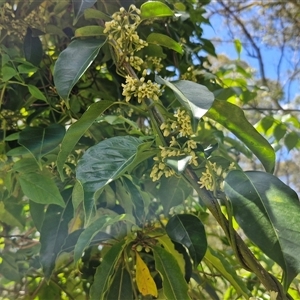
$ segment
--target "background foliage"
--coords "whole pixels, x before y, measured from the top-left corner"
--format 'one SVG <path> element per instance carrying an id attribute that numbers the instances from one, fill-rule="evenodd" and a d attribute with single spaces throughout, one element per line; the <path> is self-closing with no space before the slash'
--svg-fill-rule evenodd
<path id="1" fill-rule="evenodd" d="M 262 86 L 267 84 L 271 93 L 276 87 L 262 77 L 262 82 L 256 81 L 247 64 L 239 60 L 224 63 L 216 54 L 212 42 L 203 38 L 202 24 L 208 24 L 205 1 L 137 1 L 133 7 L 131 1 L 110 2 L 104 1 L 1 1 L 1 103 L 0 220 L 0 299 L 238 299 L 299 299 L 299 261 L 300 232 L 298 222 L 300 215 L 298 194 L 288 184 L 281 181 L 275 158 L 275 151 L 285 146 L 289 151 L 299 147 L 298 119 L 294 114 L 281 109 L 280 101 L 262 93 Z M 259 116 L 259 105 L 266 100 L 280 109 L 281 113 Z M 256 114 L 246 118 L 244 111 L 249 107 L 256 107 Z M 237 57 L 242 50 L 242 44 L 236 41 Z M 249 171 L 249 161 L 255 167 Z"/>

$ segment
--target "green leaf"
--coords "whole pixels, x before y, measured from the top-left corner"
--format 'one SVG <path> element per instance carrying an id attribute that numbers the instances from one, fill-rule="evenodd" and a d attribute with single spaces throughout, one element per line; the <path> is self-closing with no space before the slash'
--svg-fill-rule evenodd
<path id="1" fill-rule="evenodd" d="M 181 244 L 187 248 L 192 259 L 195 267 L 200 263 L 205 254 L 207 247 L 207 243 L 205 230 L 203 225 L 199 218 L 194 215 L 188 214 L 180 214 L 172 217 L 168 222 L 166 226 L 166 231 L 168 235 L 173 241 Z"/>
<path id="2" fill-rule="evenodd" d="M 147 38 L 147 42 L 151 44 L 154 44 L 162 46 L 173 50 L 179 53 L 179 54 L 183 54 L 183 50 L 180 44 L 168 36 L 163 34 L 157 33 L 151 33 Z"/>
<path id="3" fill-rule="evenodd" d="M 43 52 L 42 44 L 38 36 L 33 36 L 31 28 L 27 28 L 27 32 L 24 39 L 24 53 L 26 60 L 36 66 L 38 66 L 42 60 Z"/>
<path id="4" fill-rule="evenodd" d="M 96 0 L 72 0 L 73 4 L 74 12 L 74 17 L 73 26 L 77 23 L 78 19 L 82 16 L 85 10 L 86 9 L 90 8 L 98 1 Z"/>
<path id="5" fill-rule="evenodd" d="M 8 211 L 5 208 L 5 206 L 3 202 L 0 202 L 0 218 L 1 222 L 2 222 L 10 226 L 14 227 L 23 228 L 23 226 L 18 219 L 14 216 Z"/>
<path id="6" fill-rule="evenodd" d="M 141 18 L 143 19 L 161 17 L 166 17 L 173 16 L 174 14 L 172 10 L 165 4 L 159 1 L 149 1 L 142 4 L 140 9 L 141 11 Z"/>
<path id="7" fill-rule="evenodd" d="M 239 59 L 240 57 L 240 55 L 242 51 L 242 44 L 240 40 L 236 39 L 234 41 L 234 45 L 236 50 L 238 54 Z"/>
<path id="8" fill-rule="evenodd" d="M 260 135 L 252 125 L 248 121 L 245 117 L 244 113 L 242 109 L 228 102 L 223 101 L 215 100 L 213 105 L 210 109 L 206 114 L 206 116 L 216 121 L 222 125 L 237 136 L 257 157 L 261 162 L 266 170 L 268 172 L 272 173 L 274 169 L 275 163 L 275 154 L 274 150 L 264 137 Z"/>
<path id="9" fill-rule="evenodd" d="M 157 196 L 160 200 L 161 203 L 163 207 L 164 215 L 168 215 L 170 211 L 170 208 L 178 205 L 183 204 L 184 201 L 188 196 L 191 192 L 191 187 L 186 184 L 184 180 L 180 177 L 173 176 L 168 178 L 163 177 L 160 181 L 160 184 Z"/>
<path id="10" fill-rule="evenodd" d="M 44 274 L 47 280 L 49 280 L 54 269 L 56 259 L 68 235 L 68 225 L 72 218 L 73 214 L 73 210 L 71 198 L 71 188 L 63 192 L 64 197 L 66 200 L 66 205 L 64 209 L 56 205 L 50 205 L 46 211 L 44 221 L 40 233 L 41 233 L 40 240 L 41 245 L 40 254 L 40 262 L 41 262 Z"/>
<path id="11" fill-rule="evenodd" d="M 251 294 L 250 292 L 243 281 L 236 273 L 234 268 L 222 255 L 210 248 L 208 248 L 205 255 L 204 260 L 206 263 L 210 263 L 224 278 L 230 282 L 235 289 L 237 293 L 238 294 L 244 296 L 245 299 L 248 299 Z"/>
<path id="12" fill-rule="evenodd" d="M 94 122 L 96 118 L 113 104 L 113 102 L 108 101 L 100 101 L 92 104 L 88 109 L 81 117 L 78 121 L 71 125 L 67 131 L 63 139 L 61 144 L 61 148 L 57 158 L 57 165 L 58 171 L 62 180 L 64 180 L 63 170 L 63 166 L 68 156 L 83 135 Z"/>
<path id="13" fill-rule="evenodd" d="M 45 101 L 46 101 L 46 98 L 42 92 L 35 86 L 31 85 L 27 85 L 29 91 L 31 95 L 37 99 L 39 99 Z"/>
<path id="14" fill-rule="evenodd" d="M 45 206 L 44 204 L 40 204 L 32 201 L 29 201 L 30 213 L 30 215 L 32 219 L 35 226 L 39 232 L 41 232 L 41 228 L 44 220 L 45 212 Z"/>
<path id="15" fill-rule="evenodd" d="M 106 42 L 106 38 L 100 37 L 101 38 L 83 39 L 84 40 L 77 39 L 73 40 L 64 51 L 61 52 L 55 64 L 54 69 L 54 83 L 58 93 L 63 99 L 67 99 L 73 87 L 85 72 L 94 60 L 98 54 L 100 49 Z"/>
<path id="16" fill-rule="evenodd" d="M 85 37 L 98 36 L 103 34 L 103 32 L 104 28 L 100 26 L 96 25 L 89 25 L 91 26 L 87 26 L 81 27 L 75 30 L 75 36 L 76 38 L 81 37 Z"/>
<path id="17" fill-rule="evenodd" d="M 159 246 L 154 246 L 152 249 L 154 257 L 155 263 L 155 267 L 161 276 L 163 283 L 163 292 L 166 299 L 179 300 L 186 299 L 190 299 L 188 292 L 188 287 L 183 275 L 177 262 L 173 255 L 171 254 L 163 248 Z"/>
<path id="18" fill-rule="evenodd" d="M 187 110 L 191 112 L 192 116 L 197 120 L 203 117 L 211 107 L 214 101 L 214 96 L 205 86 L 189 81 L 185 80 L 181 80 L 176 82 L 170 82 L 156 75 L 155 79 L 159 84 L 163 84 L 170 88 L 174 93 L 176 97 L 180 102 Z"/>
<path id="19" fill-rule="evenodd" d="M 83 186 L 85 191 L 91 192 L 95 192 L 103 187 L 111 181 L 116 179 L 122 175 L 130 165 L 134 159 L 137 152 L 138 146 L 142 144 L 140 139 L 130 136 L 121 136 L 119 137 L 113 137 L 102 141 L 96 145 L 89 148 L 84 154 L 77 165 L 76 176 Z"/>
<path id="20" fill-rule="evenodd" d="M 274 130 L 274 136 L 278 142 L 279 141 L 280 141 L 286 133 L 287 129 L 286 131 L 286 126 L 282 123 L 281 123 L 277 125 Z"/>
<path id="21" fill-rule="evenodd" d="M 28 198 L 37 203 L 46 204 L 55 204 L 59 205 L 63 207 L 66 205 L 65 204 L 57 186 L 51 178 L 43 174 L 33 173 L 27 173 L 25 174 L 21 174 L 18 178 L 23 192 Z"/>
<path id="22" fill-rule="evenodd" d="M 298 196 L 295 192 L 276 177 L 271 174 L 255 171 L 241 172 L 243 171 L 235 170 L 229 173 L 225 179 L 224 191 L 232 203 L 234 216 L 246 235 L 267 255 L 282 267 L 286 275 L 285 288 L 289 285 L 292 280 L 300 271 L 300 259 L 299 255 L 300 243 L 300 229 L 299 225 L 300 213 L 300 204 Z"/>
<path id="23" fill-rule="evenodd" d="M 18 74 L 17 70 L 16 70 L 13 68 L 8 66 L 4 66 L 1 71 L 2 75 L 1 81 L 4 82 L 8 81 L 9 80 L 13 77 Z"/>
<path id="24" fill-rule="evenodd" d="M 133 297 L 133 291 L 131 277 L 127 270 L 124 266 L 120 264 L 117 270 L 112 283 L 111 282 L 110 288 L 108 294 L 106 298 L 108 300 L 117 300 L 132 299 Z"/>
<path id="25" fill-rule="evenodd" d="M 79 237 L 76 245 L 74 251 L 74 262 L 78 261 L 82 255 L 82 254 L 85 249 L 90 243 L 94 236 L 99 232 L 103 230 L 108 226 L 110 226 L 118 222 L 123 221 L 129 221 L 134 223 L 134 220 L 132 216 L 123 214 L 115 216 L 111 215 L 103 215 L 101 216 L 93 222 L 83 231 Z"/>
<path id="26" fill-rule="evenodd" d="M 21 273 L 19 269 L 19 263 L 21 262 L 16 261 L 16 255 L 15 253 L 3 252 L 5 253 L 1 253 L 0 273 L 2 276 L 10 281 L 15 281 L 19 282 L 21 278 Z"/>
<path id="27" fill-rule="evenodd" d="M 62 125 L 58 124 L 52 124 L 46 128 L 34 127 L 27 127 L 22 131 L 20 133 L 18 141 L 20 145 L 26 148 L 34 157 L 38 161 L 44 156 L 53 150 L 59 145 L 63 138 L 65 133 L 65 129 Z"/>
<path id="28" fill-rule="evenodd" d="M 100 300 L 98 299 L 104 300 L 106 292 L 109 288 L 112 276 L 115 271 L 115 267 L 121 255 L 126 244 L 124 240 L 112 246 L 110 250 L 106 253 L 100 265 L 97 269 L 94 277 L 94 281 L 91 287 L 90 292 L 90 299 L 93 300 Z"/>
<path id="29" fill-rule="evenodd" d="M 284 142 L 289 151 L 293 149 L 297 144 L 299 141 L 299 135 L 295 132 L 294 131 L 286 135 L 285 140 L 284 138 Z"/>
<path id="30" fill-rule="evenodd" d="M 111 18 L 110 16 L 106 14 L 101 11 L 91 8 L 87 8 L 86 10 L 85 8 L 84 15 L 85 19 L 96 19 L 100 20 L 109 21 L 111 20 Z"/>

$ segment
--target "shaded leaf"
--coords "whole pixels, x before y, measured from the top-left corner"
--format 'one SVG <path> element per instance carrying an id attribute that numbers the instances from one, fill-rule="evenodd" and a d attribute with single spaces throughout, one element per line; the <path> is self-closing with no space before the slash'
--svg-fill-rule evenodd
<path id="1" fill-rule="evenodd" d="M 272 173 L 274 169 L 275 163 L 275 154 L 274 150 L 265 138 L 259 134 L 256 130 L 248 121 L 245 117 L 244 113 L 242 109 L 228 102 L 223 101 L 215 100 L 213 105 L 210 109 L 206 114 L 206 116 L 214 120 L 222 125 L 234 134 L 254 153 L 261 162 L 266 170 L 268 172 Z"/>
<path id="2" fill-rule="evenodd" d="M 174 14 L 172 10 L 165 4 L 159 1 L 149 1 L 142 4 L 140 9 L 141 11 L 141 17 L 142 19 L 160 17 L 164 17 L 173 16 Z"/>
<path id="3" fill-rule="evenodd" d="M 170 208 L 178 205 L 183 203 L 183 202 L 188 196 L 191 192 L 191 187 L 187 185 L 181 177 L 177 177 L 173 176 L 168 178 L 163 177 L 160 182 L 160 185 L 157 196 L 160 200 L 161 203 L 163 207 L 164 213 L 165 215 L 169 214 Z"/>
<path id="4" fill-rule="evenodd" d="M 162 46 L 173 50 L 181 54 L 183 53 L 183 51 L 181 45 L 177 42 L 168 36 L 163 34 L 157 33 L 151 33 L 147 38 L 147 42 L 151 44 L 154 44 Z"/>
<path id="5" fill-rule="evenodd" d="M 293 131 L 294 132 L 291 132 L 285 136 L 284 142 L 289 151 L 293 149 L 297 144 L 299 141 L 299 137 L 297 133 Z"/>
<path id="6" fill-rule="evenodd" d="M 187 248 L 192 259 L 195 267 L 200 263 L 205 254 L 207 247 L 207 243 L 205 230 L 203 225 L 199 218 L 194 215 L 188 214 L 180 214 L 172 217 L 168 222 L 166 226 L 166 231 L 168 235 L 173 241 L 181 244 Z"/>
<path id="7" fill-rule="evenodd" d="M 57 165 L 58 171 L 62 180 L 64 179 L 63 170 L 63 166 L 68 156 L 78 142 L 79 140 L 94 122 L 97 117 L 113 104 L 113 102 L 103 100 L 105 101 L 100 101 L 93 104 L 85 112 L 78 121 L 71 125 L 67 131 L 63 139 L 61 144 L 61 148 L 57 158 Z"/>
<path id="8" fill-rule="evenodd" d="M 205 255 L 204 260 L 206 263 L 210 263 L 220 274 L 230 282 L 235 289 L 238 294 L 244 296 L 246 300 L 247 299 L 251 296 L 250 292 L 245 285 L 245 284 L 241 278 L 237 275 L 233 266 L 221 255 L 212 249 L 208 248 Z"/>
<path id="9" fill-rule="evenodd" d="M 105 299 L 105 295 L 109 287 L 112 276 L 115 270 L 115 267 L 121 255 L 126 244 L 124 240 L 112 246 L 103 258 L 100 265 L 97 269 L 94 277 L 94 281 L 91 287 L 90 292 L 90 299 L 93 300 Z"/>
<path id="10" fill-rule="evenodd" d="M 50 205 L 46 211 L 44 221 L 41 229 L 40 244 L 41 242 L 40 257 L 40 261 L 42 265 L 44 274 L 47 280 L 50 278 L 55 266 L 55 262 L 57 257 L 60 252 L 63 245 L 68 235 L 68 224 L 71 219 L 73 215 L 73 210 L 71 198 L 71 189 L 69 189 L 64 191 L 63 195 L 66 200 L 66 205 L 64 209 L 56 205 Z"/>
<path id="11" fill-rule="evenodd" d="M 37 99 L 39 99 L 45 101 L 46 101 L 46 98 L 42 92 L 35 86 L 31 85 L 27 85 L 29 91 L 31 95 Z"/>
<path id="12" fill-rule="evenodd" d="M 107 139 L 88 149 L 84 154 L 77 165 L 76 176 L 83 186 L 85 192 L 84 205 L 86 212 L 87 219 L 89 219 L 94 203 L 94 198 L 93 200 L 94 193 L 102 188 L 107 184 L 121 176 L 124 173 L 134 160 L 139 146 L 142 142 L 137 138 L 129 136 L 121 136 Z"/>
<path id="13" fill-rule="evenodd" d="M 133 299 L 133 290 L 132 286 L 131 277 L 126 268 L 121 264 L 120 264 L 118 268 L 114 277 L 114 279 L 110 286 L 110 288 L 106 299 L 109 300 L 118 300 Z"/>
<path id="14" fill-rule="evenodd" d="M 19 137 L 18 142 L 30 152 L 35 158 L 38 161 L 44 156 L 53 150 L 59 145 L 63 138 L 65 133 L 65 127 L 59 124 L 52 124 L 46 128 L 36 127 L 27 127 L 22 131 L 20 133 Z"/>
<path id="15" fill-rule="evenodd" d="M 0 218 L 1 222 L 2 222 L 10 226 L 17 227 L 22 229 L 23 227 L 23 226 L 18 219 L 14 216 L 8 211 L 5 208 L 4 202 L 1 201 L 0 204 Z"/>
<path id="16" fill-rule="evenodd" d="M 243 172 L 238 170 L 234 170 L 229 173 L 225 179 L 224 191 L 232 203 L 234 215 L 238 223 L 244 231 L 247 236 L 267 255 L 280 265 L 286 273 L 285 289 L 300 271 L 300 259 L 299 255 L 300 243 L 300 229 L 299 225 L 300 213 L 300 204 L 298 196 L 295 192 L 276 177 L 270 174 L 262 172 L 254 171 Z"/>
<path id="17" fill-rule="evenodd" d="M 101 38 L 83 39 L 84 40 L 77 39 L 73 40 L 64 51 L 61 52 L 55 64 L 53 78 L 54 76 L 54 83 L 58 93 L 62 98 L 66 100 L 68 98 L 71 91 L 74 86 L 94 60 L 98 54 L 100 49 L 106 42 L 106 38 L 100 37 Z"/>
<path id="18" fill-rule="evenodd" d="M 93 238 L 98 232 L 102 231 L 107 228 L 106 227 L 114 224 L 120 221 L 129 221 L 133 223 L 134 223 L 133 217 L 129 215 L 121 214 L 123 215 L 103 215 L 101 216 L 93 222 L 81 233 L 75 246 L 74 253 L 74 262 L 78 261 L 82 255 L 82 254 L 85 249 L 90 243 Z"/>
<path id="19" fill-rule="evenodd" d="M 106 14 L 101 11 L 91 8 L 87 8 L 86 10 L 85 8 L 84 15 L 85 19 L 96 19 L 100 20 L 109 21 L 111 20 L 111 18 L 110 16 Z"/>
<path id="20" fill-rule="evenodd" d="M 147 266 L 140 256 L 138 252 L 137 251 L 135 252 L 136 256 L 136 281 L 139 292 L 144 296 L 149 295 L 156 297 L 158 296 L 158 293 L 156 285 L 153 279 Z"/>
<path id="21" fill-rule="evenodd" d="M 161 276 L 163 283 L 163 293 L 166 299 L 179 300 L 186 299 L 190 299 L 188 292 L 188 286 L 177 262 L 173 255 L 171 254 L 163 248 L 159 246 L 154 246 L 152 249 L 154 257 L 155 263 L 155 267 Z"/>
<path id="22" fill-rule="evenodd" d="M 73 4 L 74 14 L 74 18 L 73 25 L 75 25 L 80 17 L 82 16 L 85 10 L 86 9 L 90 8 L 98 1 L 96 0 L 72 0 Z"/>
<path id="23" fill-rule="evenodd" d="M 17 260 L 16 262 L 16 257 L 15 253 L 1 253 L 0 273 L 3 276 L 10 281 L 20 281 L 21 277 L 21 273 L 18 266 L 19 262 Z"/>
<path id="24" fill-rule="evenodd" d="M 38 36 L 33 36 L 32 31 L 32 29 L 28 28 L 27 27 L 27 32 L 24 39 L 24 51 L 25 59 L 29 62 L 36 66 L 38 66 L 42 60 L 43 52 L 42 44 Z"/>
<path id="25" fill-rule="evenodd" d="M 23 193 L 31 200 L 37 203 L 46 204 L 56 204 L 63 207 L 65 206 L 63 199 L 54 181 L 49 177 L 43 174 L 33 173 L 25 173 L 27 174 L 22 174 L 18 177 Z"/>

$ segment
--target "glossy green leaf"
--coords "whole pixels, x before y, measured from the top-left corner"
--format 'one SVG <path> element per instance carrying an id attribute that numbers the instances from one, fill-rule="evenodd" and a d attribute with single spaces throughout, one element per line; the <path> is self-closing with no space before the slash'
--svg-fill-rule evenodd
<path id="1" fill-rule="evenodd" d="M 285 287 L 287 287 L 291 281 L 300 271 L 300 259 L 299 255 L 300 243 L 300 229 L 299 225 L 300 213 L 300 203 L 296 192 L 286 185 L 276 177 L 270 174 L 262 172 L 254 171 L 243 172 L 238 170 L 234 170 L 229 173 L 225 179 L 225 184 L 224 189 L 227 196 L 231 201 L 235 218 L 248 237 L 267 255 L 280 265 L 285 272 L 286 276 Z"/>
<path id="2" fill-rule="evenodd" d="M 35 86 L 31 85 L 27 85 L 29 91 L 31 95 L 37 99 L 39 99 L 45 101 L 46 101 L 46 99 L 43 93 Z"/>
<path id="3" fill-rule="evenodd" d="M 112 246 L 110 250 L 106 253 L 102 260 L 100 265 L 97 269 L 94 277 L 94 281 L 91 287 L 90 292 L 90 300 L 102 300 L 106 299 L 105 295 L 109 288 L 112 276 L 115 271 L 115 267 L 121 255 L 126 244 L 124 240 Z"/>
<path id="4" fill-rule="evenodd" d="M 98 54 L 100 49 L 106 42 L 106 38 L 100 37 L 101 38 L 83 39 L 84 40 L 77 39 L 73 40 L 64 51 L 61 52 L 55 64 L 53 78 L 54 76 L 54 83 L 58 93 L 63 99 L 67 100 L 71 91 L 74 86 L 94 60 Z"/>
<path id="5" fill-rule="evenodd" d="M 77 29 L 76 28 L 75 35 L 76 38 L 81 37 L 89 37 L 102 35 L 103 33 L 104 28 L 100 26 L 96 25 L 91 25 L 87 26 L 81 27 Z"/>
<path id="6" fill-rule="evenodd" d="M 133 290 L 132 286 L 131 277 L 126 268 L 121 264 L 120 264 L 117 270 L 112 283 L 111 283 L 108 294 L 106 298 L 108 300 L 116 300 L 133 299 Z"/>
<path id="7" fill-rule="evenodd" d="M 126 222 L 124 221 L 129 221 L 134 223 L 134 220 L 132 216 L 123 214 L 121 215 L 103 215 L 101 216 L 93 222 L 83 231 L 79 237 L 76 245 L 74 251 L 74 261 L 77 262 L 80 258 L 82 254 L 85 249 L 90 243 L 93 238 L 98 232 L 103 231 L 106 227 L 114 224 L 121 221 Z"/>
<path id="8" fill-rule="evenodd" d="M 223 101 L 215 100 L 213 105 L 210 110 L 206 114 L 206 116 L 216 121 L 222 125 L 237 136 L 257 157 L 261 162 L 266 170 L 268 172 L 272 173 L 274 169 L 275 163 L 275 154 L 274 150 L 265 138 L 259 134 L 256 130 L 248 121 L 245 117 L 244 113 L 242 109 L 228 102 Z"/>
<path id="9" fill-rule="evenodd" d="M 191 192 L 191 187 L 187 185 L 185 181 L 180 177 L 173 176 L 168 178 L 163 177 L 160 181 L 160 185 L 156 195 L 160 200 L 161 203 L 163 207 L 164 215 L 168 215 L 170 211 L 170 208 L 178 205 L 183 204 L 184 200 L 186 200 L 188 196 Z"/>
<path id="10" fill-rule="evenodd" d="M 163 2 L 157 1 L 149 1 L 142 4 L 140 9 L 141 11 L 141 18 L 143 19 L 160 17 L 164 17 L 173 16 L 174 14 L 172 10 L 165 4 Z"/>
<path id="11" fill-rule="evenodd" d="M 82 183 L 84 190 L 93 193 L 100 189 L 110 182 L 123 174 L 134 159 L 137 152 L 138 146 L 142 144 L 142 141 L 134 137 L 128 136 L 122 136 L 118 137 L 113 137 L 100 142 L 96 145 L 89 148 L 84 154 L 77 165 L 76 176 L 78 180 Z"/>
<path id="12" fill-rule="evenodd" d="M 238 294 L 244 296 L 247 300 L 251 295 L 250 291 L 247 288 L 243 280 L 236 273 L 234 266 L 231 265 L 222 255 L 210 248 L 208 248 L 205 255 L 204 260 L 206 263 L 210 263 L 224 278 L 230 282 L 235 289 Z"/>
<path id="13" fill-rule="evenodd" d="M 72 0 L 73 4 L 74 14 L 74 18 L 73 25 L 75 25 L 80 17 L 82 16 L 85 10 L 86 9 L 90 8 L 98 1 L 96 0 Z"/>
<path id="14" fill-rule="evenodd" d="M 21 174 L 18 178 L 20 184 L 23 192 L 29 199 L 37 203 L 46 204 L 56 204 L 63 207 L 65 206 L 63 199 L 54 181 L 49 177 L 43 174 L 33 173 L 27 173 L 25 174 Z"/>
<path id="15" fill-rule="evenodd" d="M 36 66 L 38 66 L 42 60 L 43 52 L 42 44 L 38 36 L 33 36 L 31 28 L 27 28 L 27 32 L 24 39 L 24 53 L 26 60 Z"/>
<path id="16" fill-rule="evenodd" d="M 183 50 L 180 44 L 168 36 L 163 34 L 157 33 L 151 33 L 147 38 L 147 42 L 151 44 L 154 44 L 162 46 L 173 50 L 181 54 L 183 53 Z"/>
<path id="17" fill-rule="evenodd" d="M 195 267 L 200 263 L 205 254 L 207 247 L 207 243 L 205 230 L 203 225 L 199 218 L 194 215 L 188 214 L 180 214 L 172 217 L 168 222 L 166 226 L 166 231 L 168 235 L 173 241 L 181 244 L 187 248 L 192 259 Z"/>
<path id="18" fill-rule="evenodd" d="M 55 262 L 57 257 L 61 250 L 63 244 L 68 235 L 68 225 L 73 215 L 73 210 L 71 198 L 71 189 L 69 189 L 64 191 L 63 195 L 66 200 L 66 205 L 64 209 L 56 205 L 52 205 L 48 206 L 43 223 L 40 234 L 40 241 L 41 245 L 40 254 L 40 261 L 43 269 L 44 275 L 48 281 L 55 267 Z"/>
<path id="19" fill-rule="evenodd" d="M 111 20 L 111 18 L 110 16 L 106 14 L 101 11 L 91 8 L 87 8 L 86 10 L 85 8 L 84 15 L 85 19 L 96 19 L 100 20 L 109 21 Z"/>
<path id="20" fill-rule="evenodd" d="M 163 293 L 166 299 L 179 300 L 186 299 L 186 300 L 190 299 L 188 292 L 188 286 L 177 262 L 173 255 L 163 248 L 159 246 L 154 246 L 152 249 L 154 257 L 155 263 L 155 267 L 161 276 L 163 283 Z"/>
<path id="21" fill-rule="evenodd" d="M 22 131 L 20 133 L 19 137 L 18 142 L 30 152 L 34 157 L 38 161 L 44 156 L 53 150 L 59 145 L 63 138 L 65 133 L 65 129 L 62 125 L 58 124 L 52 124 L 45 128 L 37 127 L 27 127 Z"/>
<path id="22" fill-rule="evenodd" d="M 71 152 L 79 140 L 94 122 L 97 117 L 113 104 L 113 102 L 108 101 L 100 101 L 95 103 L 91 105 L 87 111 L 83 114 L 79 120 L 70 126 L 65 135 L 63 139 L 61 144 L 61 148 L 57 158 L 57 165 L 58 171 L 62 180 L 64 180 L 63 166 L 68 156 Z"/>
<path id="23" fill-rule="evenodd" d="M 181 80 L 176 82 L 170 82 L 156 75 L 155 79 L 157 83 L 163 84 L 170 88 L 174 93 L 176 97 L 187 110 L 190 111 L 193 117 L 198 120 L 204 116 L 211 107 L 214 101 L 214 95 L 205 86 L 189 81 L 185 80 Z"/>

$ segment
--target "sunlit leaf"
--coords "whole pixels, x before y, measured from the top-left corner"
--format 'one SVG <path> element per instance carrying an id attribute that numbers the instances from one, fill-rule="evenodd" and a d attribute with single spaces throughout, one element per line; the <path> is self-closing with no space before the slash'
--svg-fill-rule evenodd
<path id="1" fill-rule="evenodd" d="M 176 97 L 187 110 L 191 112 L 192 116 L 197 120 L 203 117 L 211 107 L 213 103 L 214 99 L 214 95 L 205 86 L 189 81 L 185 80 L 181 80 L 176 82 L 170 82 L 156 75 L 155 79 L 157 83 L 163 84 L 170 88 L 174 93 Z"/>
<path id="2" fill-rule="evenodd" d="M 174 13 L 173 12 L 167 5 L 159 1 L 149 1 L 142 4 L 140 9 L 141 11 L 141 17 L 144 19 L 148 18 L 163 17 L 173 16 Z"/>
<path id="3" fill-rule="evenodd" d="M 158 293 L 156 285 L 153 279 L 147 266 L 140 256 L 138 252 L 136 250 L 136 280 L 138 289 L 143 296 L 150 295 L 157 297 Z"/>
<path id="4" fill-rule="evenodd" d="M 234 170 L 229 173 L 225 179 L 225 193 L 232 203 L 234 215 L 238 223 L 244 231 L 247 236 L 267 255 L 280 265 L 286 273 L 285 288 L 289 285 L 291 281 L 300 271 L 300 259 L 299 255 L 300 241 L 300 229 L 299 225 L 300 213 L 300 203 L 296 192 L 286 185 L 276 177 L 268 173 L 253 171 L 243 172 L 238 170 Z"/>
<path id="5" fill-rule="evenodd" d="M 106 14 L 101 11 L 91 8 L 87 8 L 86 10 L 85 8 L 84 15 L 85 19 L 96 19 L 100 20 L 109 21 L 111 20 L 111 18 L 110 16 Z"/>
<path id="6" fill-rule="evenodd" d="M 242 279 L 237 275 L 235 270 L 234 268 L 222 255 L 210 248 L 208 248 L 205 255 L 204 260 L 206 263 L 210 263 L 220 274 L 230 282 L 235 289 L 236 291 L 239 295 L 243 295 L 247 300 L 251 294 L 250 293 Z"/>
<path id="7" fill-rule="evenodd" d="M 200 263 L 205 254 L 207 247 L 207 243 L 205 230 L 203 225 L 199 218 L 194 215 L 188 214 L 180 214 L 172 217 L 168 222 L 166 226 L 166 231 L 169 237 L 174 241 L 181 244 L 187 248 L 192 259 L 195 267 Z"/>
<path id="8" fill-rule="evenodd" d="M 94 122 L 97 117 L 113 104 L 113 102 L 103 100 L 105 101 L 100 101 L 93 104 L 89 107 L 87 111 L 83 114 L 79 120 L 70 126 L 65 135 L 63 139 L 61 144 L 61 148 L 57 158 L 57 165 L 58 171 L 62 180 L 64 179 L 63 166 L 68 156 L 78 142 L 79 140 Z"/>
<path id="9" fill-rule="evenodd" d="M 152 248 L 155 262 L 155 267 L 161 276 L 163 283 L 163 293 L 166 299 L 179 300 L 186 299 L 186 300 L 190 299 L 188 292 L 188 287 L 183 275 L 177 262 L 175 258 L 167 251 L 163 248 L 159 246 L 155 246 Z"/>
<path id="10" fill-rule="evenodd" d="M 248 121 L 245 117 L 244 113 L 242 109 L 228 102 L 224 101 L 215 100 L 213 105 L 210 109 L 206 114 L 206 116 L 212 119 L 221 124 L 226 128 L 237 136 L 257 157 L 261 162 L 265 168 L 267 172 L 272 173 L 274 169 L 275 163 L 275 154 L 274 150 L 264 137 L 260 135 L 252 125 Z"/>
<path id="11" fill-rule="evenodd" d="M 81 27 L 77 29 L 76 29 L 75 33 L 75 37 L 89 37 L 102 35 L 103 33 L 104 28 L 100 26 L 96 25 L 90 25 L 88 26 Z"/>
<path id="12" fill-rule="evenodd" d="M 54 76 L 54 83 L 58 94 L 65 100 L 67 100 L 71 91 L 74 86 L 94 60 L 98 54 L 100 49 L 106 42 L 106 38 L 102 37 L 96 38 L 98 39 L 93 38 L 89 39 L 76 39 L 71 42 L 65 50 L 61 52 L 55 64 L 53 78 Z"/>
<path id="13" fill-rule="evenodd" d="M 183 52 L 181 45 L 177 42 L 171 38 L 167 35 L 162 34 L 158 33 L 151 33 L 147 38 L 147 42 L 151 44 L 154 44 L 162 46 L 173 50 L 179 53 L 180 54 L 184 53 Z"/>
<path id="14" fill-rule="evenodd" d="M 97 269 L 94 277 L 94 281 L 91 287 L 90 292 L 90 300 L 102 300 L 106 299 L 105 295 L 109 287 L 112 276 L 115 271 L 115 267 L 121 255 L 126 244 L 124 239 L 123 241 L 113 245 L 105 255 L 102 260 L 100 265 Z"/>

